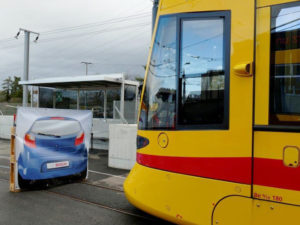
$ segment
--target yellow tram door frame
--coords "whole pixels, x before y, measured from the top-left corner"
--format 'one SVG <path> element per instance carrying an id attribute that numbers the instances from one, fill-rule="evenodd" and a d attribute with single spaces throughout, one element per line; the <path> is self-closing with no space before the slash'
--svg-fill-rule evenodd
<path id="1" fill-rule="evenodd" d="M 272 31 L 276 27 L 273 20 L 275 20 L 280 8 L 299 6 L 299 1 L 291 0 L 256 0 L 256 41 L 255 46 L 256 50 L 255 61 L 255 89 L 254 123 L 253 156 L 253 174 L 252 193 L 251 198 L 234 196 L 225 198 L 218 204 L 213 213 L 212 220 L 212 224 L 237 225 L 281 225 L 297 223 L 300 210 L 299 166 L 300 152 L 300 134 L 298 129 L 293 129 L 293 125 L 286 122 L 293 123 L 299 121 L 299 116 L 281 114 L 271 115 L 271 108 L 274 100 L 271 95 L 276 89 L 272 85 L 274 77 L 274 67 L 278 67 L 284 64 L 300 64 L 299 47 L 290 47 L 286 49 L 278 49 L 274 48 L 274 38 L 276 38 Z M 278 123 L 274 122 L 271 117 L 277 117 Z M 282 39 L 282 43 L 290 43 L 286 39 Z M 292 38 L 289 33 L 287 38 Z M 287 69 L 284 74 L 288 74 Z M 285 126 L 282 124 L 289 124 Z"/>
<path id="2" fill-rule="evenodd" d="M 291 115 L 280 113 L 272 114 L 271 110 L 275 107 L 273 101 L 275 101 L 272 96 L 275 92 L 281 94 L 281 90 L 275 85 L 275 76 L 279 75 L 274 68 L 285 67 L 289 67 L 280 72 L 281 77 L 290 74 L 289 68 L 296 64 L 300 64 L 300 50 L 297 46 L 297 34 L 291 31 L 294 26 L 284 26 L 280 25 L 282 28 L 275 29 L 277 25 L 276 21 L 287 16 L 285 23 L 293 20 L 299 18 L 299 10 L 296 12 L 283 11 L 279 14 L 280 10 L 290 10 L 294 7 L 300 8 L 299 1 L 291 0 L 257 0 L 256 48 L 256 64 L 255 87 L 255 114 L 254 137 L 254 170 L 253 198 L 258 199 L 287 204 L 300 205 L 300 192 L 298 179 L 296 174 L 299 166 L 300 152 L 300 132 L 292 129 L 300 119 L 299 115 Z M 276 35 L 276 33 L 283 33 L 288 31 L 287 35 L 282 34 Z M 288 46 L 295 40 L 294 46 Z M 287 179 L 293 175 L 295 179 Z"/>

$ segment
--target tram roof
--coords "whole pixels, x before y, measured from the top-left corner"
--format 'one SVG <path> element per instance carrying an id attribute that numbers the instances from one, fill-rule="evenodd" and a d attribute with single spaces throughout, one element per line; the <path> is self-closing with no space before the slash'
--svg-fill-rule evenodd
<path id="1" fill-rule="evenodd" d="M 129 85 L 135 86 L 139 86 L 139 82 L 136 81 L 126 80 L 124 78 L 124 74 L 120 73 L 118 74 L 108 74 L 90 75 L 66 77 L 53 77 L 37 79 L 25 81 L 20 81 L 19 84 L 21 85 L 25 85 L 43 87 L 63 89 L 84 89 L 103 88 L 107 88 L 120 87 L 124 79 L 124 84 Z"/>

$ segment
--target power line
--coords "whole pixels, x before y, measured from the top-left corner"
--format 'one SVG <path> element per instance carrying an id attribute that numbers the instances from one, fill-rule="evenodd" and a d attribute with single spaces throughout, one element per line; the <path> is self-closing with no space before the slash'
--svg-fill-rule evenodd
<path id="1" fill-rule="evenodd" d="M 103 21 L 99 22 L 90 23 L 76 26 L 67 27 L 51 30 L 43 32 L 40 32 L 44 35 L 49 35 L 55 33 L 67 32 L 76 30 L 81 29 L 85 29 L 97 26 L 101 26 L 111 24 L 128 21 L 129 20 L 139 19 L 148 15 L 150 15 L 150 13 L 140 13 L 142 14 L 137 14 L 129 16 L 116 18 Z"/>
<path id="2" fill-rule="evenodd" d="M 93 50 L 97 50 L 97 52 L 100 47 L 101 49 L 101 51 L 97 53 L 99 54 L 102 53 L 106 50 L 112 47 L 113 46 L 119 45 L 124 42 L 130 40 L 131 40 L 137 36 L 138 34 L 138 37 L 141 33 L 136 31 L 142 31 L 141 28 L 144 28 L 150 25 L 149 23 L 147 26 L 143 26 L 140 28 L 139 29 L 135 29 L 135 32 L 132 32 L 133 35 L 127 35 L 126 38 L 120 38 L 118 37 L 117 41 L 110 40 L 107 42 L 105 42 L 105 43 L 95 47 L 96 46 L 94 46 L 86 51 L 85 50 L 82 54 L 84 55 L 89 52 L 90 52 L 91 48 Z"/>
<path id="3" fill-rule="evenodd" d="M 276 32 L 276 33 L 289 30 L 290 29 L 294 27 L 296 27 L 300 25 L 300 23 L 293 25 L 282 29 L 277 31 Z"/>
<path id="4" fill-rule="evenodd" d="M 299 12 L 300 12 L 300 11 L 296 11 L 292 12 L 280 15 L 276 16 L 272 16 L 272 18 L 276 18 L 288 15 L 293 14 Z"/>
<path id="5" fill-rule="evenodd" d="M 274 30 L 284 26 L 288 25 L 292 23 L 300 20 L 300 18 L 296 18 L 298 19 L 295 19 L 291 21 L 284 23 L 275 27 L 273 27 L 272 26 L 271 31 L 275 31 Z"/>
<path id="6" fill-rule="evenodd" d="M 15 40 L 15 39 L 11 37 L 11 38 L 2 39 L 1 38 L 0 43 L 3 42 L 10 42 Z"/>
<path id="7" fill-rule="evenodd" d="M 84 24 L 76 26 L 72 26 L 60 28 L 55 29 L 42 32 L 41 33 L 43 36 L 48 35 L 52 35 L 58 33 L 69 32 L 77 30 L 87 29 L 100 26 L 113 24 L 126 22 L 132 20 L 140 19 L 147 16 L 152 15 L 149 13 L 139 13 L 133 15 L 115 18 L 98 22 Z M 14 41 L 14 39 L 12 36 L 11 38 L 7 38 L 3 39 L 0 40 L 0 43 Z"/>
<path id="8" fill-rule="evenodd" d="M 53 41 L 59 41 L 63 39 L 73 38 L 84 37 L 82 36 L 92 35 L 96 35 L 111 32 L 123 30 L 131 28 L 134 28 L 143 26 L 143 27 L 148 25 L 151 23 L 139 23 L 141 24 L 136 24 L 129 26 L 117 27 L 113 29 L 110 29 L 108 28 L 100 30 L 87 33 L 83 33 L 75 35 L 70 35 L 61 37 L 51 38 L 41 40 L 39 44 L 42 44 Z M 18 47 L 23 45 L 9 45 L 11 46 L 6 46 L 2 48 L 0 48 L 1 50 L 17 48 Z"/>
<path id="9" fill-rule="evenodd" d="M 44 43 L 48 41 L 51 41 L 59 39 L 59 40 L 67 38 L 71 38 L 84 36 L 94 34 L 100 34 L 108 32 L 117 31 L 130 28 L 134 28 L 140 26 L 144 26 L 150 23 L 148 23 L 142 22 L 144 23 L 135 24 L 127 26 L 118 27 L 112 28 L 114 29 L 108 28 L 106 28 L 101 30 L 95 31 L 84 33 L 82 33 L 74 35 L 68 35 L 60 37 L 49 38 L 47 39 L 42 39 L 44 40 L 40 42 L 43 43 Z"/>

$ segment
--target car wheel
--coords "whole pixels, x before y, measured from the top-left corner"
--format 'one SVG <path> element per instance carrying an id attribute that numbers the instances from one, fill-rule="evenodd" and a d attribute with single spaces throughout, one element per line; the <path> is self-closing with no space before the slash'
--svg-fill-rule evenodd
<path id="1" fill-rule="evenodd" d="M 86 178 L 87 174 L 87 169 L 83 170 L 80 174 L 80 179 L 83 180 Z"/>
<path id="2" fill-rule="evenodd" d="M 23 189 L 28 189 L 30 186 L 30 182 L 32 181 L 28 180 L 24 180 L 18 172 L 18 183 L 20 188 Z"/>

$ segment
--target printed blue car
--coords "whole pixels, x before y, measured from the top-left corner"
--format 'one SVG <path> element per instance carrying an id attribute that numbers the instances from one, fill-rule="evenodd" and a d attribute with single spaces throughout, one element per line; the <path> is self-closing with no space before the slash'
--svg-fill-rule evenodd
<path id="1" fill-rule="evenodd" d="M 77 120 L 65 117 L 44 117 L 35 121 L 24 137 L 24 150 L 20 154 L 18 160 L 19 186 L 22 188 L 28 184 L 38 180 L 42 180 L 74 175 L 79 175 L 83 178 L 85 178 L 87 169 L 87 149 L 85 145 L 85 135 L 80 123 Z"/>

